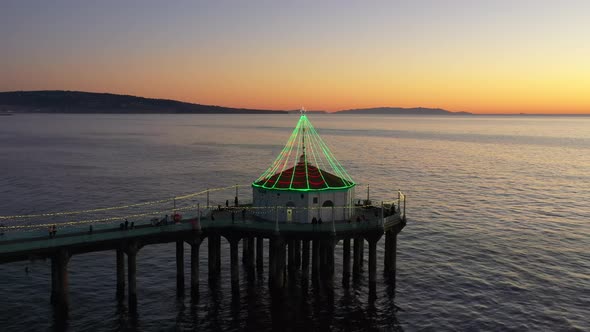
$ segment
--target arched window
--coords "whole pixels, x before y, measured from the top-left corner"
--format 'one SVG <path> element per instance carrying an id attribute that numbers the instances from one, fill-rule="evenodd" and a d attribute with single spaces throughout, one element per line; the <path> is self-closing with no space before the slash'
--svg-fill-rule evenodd
<path id="1" fill-rule="evenodd" d="M 322 207 L 333 207 L 334 205 L 334 204 L 331 200 L 327 200 L 323 202 Z"/>

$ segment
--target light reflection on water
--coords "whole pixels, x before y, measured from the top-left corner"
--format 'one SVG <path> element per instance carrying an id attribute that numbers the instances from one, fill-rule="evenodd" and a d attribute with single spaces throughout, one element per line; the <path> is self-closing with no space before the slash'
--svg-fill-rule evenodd
<path id="1" fill-rule="evenodd" d="M 587 203 L 590 198 L 590 118 L 458 117 L 400 117 L 309 115 L 311 121 L 358 184 L 357 195 L 362 195 L 364 184 L 371 183 L 371 195 L 376 199 L 389 199 L 399 187 L 407 193 L 409 222 L 398 241 L 398 279 L 395 300 L 382 276 L 378 275 L 377 296 L 373 304 L 368 298 L 368 287 L 364 278 L 347 291 L 340 286 L 341 257 L 337 257 L 334 293 L 295 290 L 288 299 L 271 298 L 264 280 L 251 282 L 241 270 L 241 297 L 232 299 L 229 284 L 229 264 L 223 264 L 220 288 L 212 291 L 206 284 L 207 264 L 201 264 L 201 295 L 198 301 L 176 297 L 174 244 L 143 247 L 138 257 L 139 316 L 130 318 L 124 305 L 119 307 L 115 300 L 115 253 L 101 252 L 71 257 L 70 266 L 70 318 L 66 325 L 72 330 L 118 330 L 133 327 L 143 330 L 190 329 L 216 330 L 269 329 L 273 327 L 354 329 L 378 328 L 484 330 L 590 330 L 586 310 L 590 305 L 590 299 L 586 294 L 590 286 L 590 210 Z M 253 181 L 276 157 L 297 121 L 297 115 L 253 116 L 183 115 L 16 115 L 0 121 L 0 215 L 68 210 L 156 199 L 170 195 Z M 52 326 L 49 298 L 49 261 L 10 263 L 0 269 L 0 315 L 4 330 L 44 330 Z M 227 242 L 221 254 L 229 262 Z M 207 245 L 203 243 L 200 256 L 205 260 Z M 378 246 L 380 265 L 383 241 Z M 393 314 L 396 304 L 403 310 Z"/>

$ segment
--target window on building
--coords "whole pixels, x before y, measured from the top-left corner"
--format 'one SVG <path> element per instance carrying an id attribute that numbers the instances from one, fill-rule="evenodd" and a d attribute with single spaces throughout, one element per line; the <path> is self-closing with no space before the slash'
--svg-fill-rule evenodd
<path id="1" fill-rule="evenodd" d="M 318 203 L 318 197 L 314 197 L 313 199 L 313 203 L 316 204 Z"/>

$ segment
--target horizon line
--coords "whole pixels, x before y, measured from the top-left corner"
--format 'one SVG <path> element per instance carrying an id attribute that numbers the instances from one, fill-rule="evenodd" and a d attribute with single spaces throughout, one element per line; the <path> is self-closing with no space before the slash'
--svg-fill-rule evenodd
<path id="1" fill-rule="evenodd" d="M 317 109 L 311 109 L 307 112 L 314 113 L 322 112 L 325 114 L 330 114 L 353 110 L 364 110 L 384 108 L 411 109 L 427 109 L 434 110 L 439 109 L 450 113 L 453 115 L 463 115 L 467 116 L 472 115 L 509 116 L 590 116 L 590 110 L 586 113 L 529 113 L 525 112 L 505 113 L 495 113 L 464 111 L 452 111 L 448 109 L 440 107 L 435 107 L 413 106 L 409 107 L 393 106 L 367 106 L 369 107 L 347 108 L 343 108 L 338 110 L 332 111 Z M 149 97 L 136 95 L 125 93 L 105 92 L 74 90 L 45 89 L 41 90 L 22 90 L 0 91 L 0 93 L 39 92 L 65 92 L 86 93 L 105 94 L 157 100 L 164 100 L 197 105 L 228 108 L 248 110 L 254 110 L 274 112 L 290 112 L 297 111 L 301 108 L 284 109 L 254 108 L 239 106 L 229 106 L 218 104 L 201 104 L 196 102 L 167 98 Z M 405 114 L 381 114 L 384 115 L 407 115 Z"/>

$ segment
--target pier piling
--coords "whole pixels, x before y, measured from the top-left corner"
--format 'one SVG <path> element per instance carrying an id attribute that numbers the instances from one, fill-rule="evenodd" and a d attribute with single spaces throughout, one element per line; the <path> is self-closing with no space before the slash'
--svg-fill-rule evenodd
<path id="1" fill-rule="evenodd" d="M 385 231 L 385 245 L 384 268 L 384 273 L 387 278 L 395 285 L 396 277 L 396 262 L 397 240 L 397 235 L 396 230 L 392 230 Z"/>
<path id="2" fill-rule="evenodd" d="M 216 234 L 211 234 L 208 238 L 208 265 L 209 269 L 208 273 L 209 277 L 209 284 L 214 285 L 219 277 L 220 267 L 220 236 Z"/>
<path id="3" fill-rule="evenodd" d="M 320 280 L 319 275 L 320 277 L 320 241 L 319 239 L 316 239 L 312 240 L 312 282 L 315 283 L 319 281 Z"/>
<path id="4" fill-rule="evenodd" d="M 347 288 L 349 287 L 350 273 L 350 238 L 345 238 L 343 241 L 343 270 L 342 281 L 343 287 Z"/>
<path id="5" fill-rule="evenodd" d="M 307 287 L 307 283 L 309 279 L 309 240 L 303 240 L 301 246 L 301 282 L 302 286 Z"/>
<path id="6" fill-rule="evenodd" d="M 365 240 L 361 237 L 355 237 L 353 241 L 353 278 L 357 279 L 360 274 L 361 270 L 361 258 L 362 260 L 361 251 L 361 242 Z"/>
<path id="7" fill-rule="evenodd" d="M 378 241 L 380 236 L 379 237 L 375 237 L 371 238 L 368 240 L 369 244 L 369 249 L 368 247 L 369 255 L 369 285 L 373 287 L 376 283 L 376 245 Z"/>
<path id="8" fill-rule="evenodd" d="M 297 239 L 292 241 L 294 241 L 294 259 L 295 271 L 299 271 L 301 267 L 301 240 Z"/>
<path id="9" fill-rule="evenodd" d="M 264 260 L 263 256 L 264 254 L 263 248 L 264 242 L 263 244 L 264 238 L 262 237 L 257 237 L 256 240 L 256 268 L 259 272 L 263 272 Z"/>
<path id="10" fill-rule="evenodd" d="M 383 223 L 367 224 L 367 227 L 358 228 L 343 222 L 331 225 L 336 231 L 331 232 L 316 225 L 287 225 L 281 229 L 263 222 L 259 228 L 250 224 L 233 224 L 226 228 L 222 223 L 206 224 L 197 229 L 191 223 L 166 230 L 154 227 L 142 227 L 143 233 L 122 232 L 118 229 L 112 231 L 116 236 L 106 242 L 102 237 L 96 241 L 89 241 L 88 234 L 72 234 L 70 243 L 56 245 L 50 248 L 28 243 L 35 241 L 46 241 L 36 239 L 17 244 L 21 246 L 31 246 L 25 250 L 19 249 L 0 256 L 6 262 L 24 260 L 34 257 L 46 257 L 51 259 L 51 302 L 56 308 L 67 308 L 59 311 L 67 313 L 68 301 L 68 263 L 71 255 L 95 251 L 110 250 L 116 252 L 116 299 L 123 302 L 126 293 L 130 312 L 137 310 L 137 253 L 143 245 L 162 243 L 175 243 L 176 255 L 176 281 L 178 296 L 185 293 L 184 242 L 190 245 L 190 286 L 192 299 L 199 299 L 200 246 L 204 238 L 208 239 L 208 263 L 209 285 L 213 288 L 218 287 L 221 268 L 221 235 L 229 241 L 232 292 L 240 294 L 240 279 L 239 242 L 242 241 L 244 269 L 250 286 L 257 276 L 261 278 L 264 266 L 264 241 L 268 238 L 268 288 L 273 291 L 285 289 L 286 285 L 294 286 L 294 281 L 301 275 L 301 289 L 305 292 L 311 278 L 314 289 L 333 291 L 332 287 L 335 273 L 335 250 L 338 243 L 342 239 L 342 284 L 344 288 L 350 287 L 350 277 L 356 282 L 362 272 L 364 241 L 368 241 L 368 282 L 371 290 L 375 291 L 377 263 L 377 243 L 385 233 L 385 244 L 383 262 L 385 278 L 395 289 L 397 236 L 407 223 L 396 215 L 390 216 Z M 9 248 L 13 243 L 6 243 L 4 248 Z"/>
<path id="11" fill-rule="evenodd" d="M 138 244 L 133 243 L 128 246 L 127 250 L 128 268 L 128 302 L 129 310 L 133 312 L 137 310 L 137 295 L 136 272 L 136 256 L 139 249 Z"/>
<path id="12" fill-rule="evenodd" d="M 295 274 L 295 247 L 295 240 L 289 240 L 288 243 L 288 265 L 289 277 L 293 277 Z"/>
<path id="13" fill-rule="evenodd" d="M 359 242 L 360 247 L 359 258 L 359 262 L 360 270 L 362 271 L 364 268 L 364 250 L 365 240 L 364 238 L 360 238 L 360 244 Z"/>
<path id="14" fill-rule="evenodd" d="M 190 241 L 191 249 L 191 296 L 197 297 L 199 293 L 199 257 L 200 245 L 203 240 L 199 237 Z"/>
<path id="15" fill-rule="evenodd" d="M 248 250 L 249 241 L 246 239 L 248 238 L 244 238 L 242 242 L 242 264 L 247 265 L 248 261 L 249 248 Z"/>
<path id="16" fill-rule="evenodd" d="M 238 250 L 238 246 L 240 239 L 238 238 L 230 238 L 230 258 L 231 280 L 231 285 L 233 293 L 239 292 L 239 267 Z M 242 241 L 245 248 L 248 242 L 246 238 L 245 237 Z"/>
<path id="17" fill-rule="evenodd" d="M 333 282 L 335 269 L 335 260 L 334 255 L 335 251 L 336 241 L 333 237 L 324 241 L 325 245 L 326 270 L 326 274 L 325 281 L 330 284 Z"/>
<path id="18" fill-rule="evenodd" d="M 184 294 L 184 257 L 184 241 L 180 240 L 176 242 L 176 253 L 177 281 L 177 295 L 181 295 Z"/>
<path id="19" fill-rule="evenodd" d="M 123 249 L 116 249 L 116 297 L 120 302 L 124 298 L 125 294 L 125 254 Z"/>
<path id="20" fill-rule="evenodd" d="M 247 237 L 246 239 L 248 243 L 248 258 L 246 263 L 247 269 L 250 275 L 253 271 L 254 273 L 255 263 L 255 251 L 256 247 L 255 242 L 255 238 L 253 237 Z"/>
<path id="21" fill-rule="evenodd" d="M 61 249 L 56 252 L 52 258 L 52 282 L 51 303 L 58 308 L 60 312 L 67 312 L 68 304 L 68 274 L 67 269 L 70 256 L 66 250 Z"/>
<path id="22" fill-rule="evenodd" d="M 54 305 L 57 301 L 58 281 L 57 262 L 57 258 L 52 256 L 51 261 L 51 292 L 50 303 Z"/>
<path id="23" fill-rule="evenodd" d="M 271 282 L 273 290 L 278 290 L 284 288 L 285 277 L 285 273 L 286 261 L 285 263 L 286 247 L 285 242 L 280 236 L 276 236 L 271 239 L 271 249 L 273 253 L 271 263 L 272 267 L 269 272 L 272 274 Z"/>
<path id="24" fill-rule="evenodd" d="M 273 281 L 275 271 L 276 269 L 276 262 L 274 257 L 275 255 L 274 247 L 274 243 L 272 238 L 270 238 L 269 241 L 269 249 L 268 258 L 269 256 L 268 264 L 269 268 L 268 269 L 268 277 L 269 287 L 270 289 L 273 285 L 274 279 Z"/>

